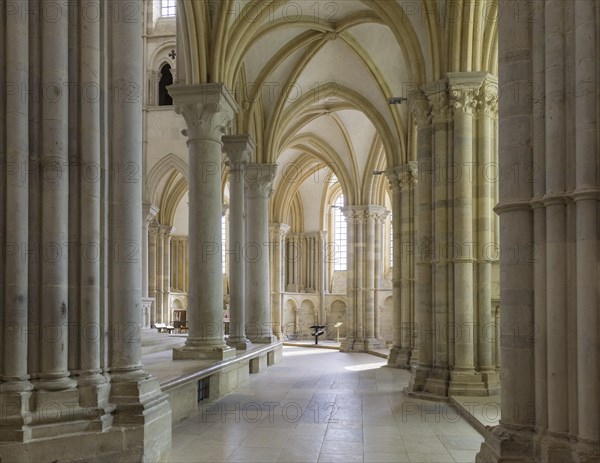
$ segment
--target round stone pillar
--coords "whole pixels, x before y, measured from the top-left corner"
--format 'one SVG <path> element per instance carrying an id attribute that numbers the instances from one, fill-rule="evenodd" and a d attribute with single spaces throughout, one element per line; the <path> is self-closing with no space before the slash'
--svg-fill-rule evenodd
<path id="1" fill-rule="evenodd" d="M 229 272 L 230 292 L 229 315 L 230 319 L 228 345 L 237 349 L 248 349 L 252 345 L 246 337 L 245 329 L 246 319 L 245 315 L 246 309 L 245 259 L 244 254 L 246 245 L 245 236 L 245 191 L 244 178 L 246 170 L 246 164 L 250 160 L 255 149 L 255 141 L 248 135 L 232 135 L 223 137 L 223 151 L 226 155 L 229 172 L 229 190 L 230 194 L 229 219 L 229 248 L 227 252 L 229 256 Z"/>
<path id="2" fill-rule="evenodd" d="M 246 169 L 245 182 L 246 188 L 246 240 L 245 255 L 247 280 L 246 281 L 246 300 L 247 326 L 246 333 L 250 341 L 257 343 L 270 343 L 275 341 L 271 321 L 269 266 L 269 238 L 268 203 L 272 190 L 277 164 L 271 164 L 249 163 Z"/>
<path id="3" fill-rule="evenodd" d="M 212 358 L 221 359 L 235 355 L 235 350 L 225 344 L 223 332 L 223 291 L 221 249 L 221 216 L 222 212 L 221 191 L 222 136 L 237 110 L 237 105 L 223 84 L 201 84 L 197 85 L 176 85 L 169 87 L 177 112 L 183 116 L 188 128 L 183 133 L 188 137 L 190 182 L 189 187 L 189 288 L 188 319 L 189 333 L 185 346 L 173 349 L 173 359 L 195 359 Z"/>

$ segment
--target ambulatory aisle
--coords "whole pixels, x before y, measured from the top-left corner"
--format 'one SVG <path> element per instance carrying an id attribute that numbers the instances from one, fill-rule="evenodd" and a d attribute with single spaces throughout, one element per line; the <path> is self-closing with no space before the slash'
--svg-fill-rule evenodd
<path id="1" fill-rule="evenodd" d="M 382 367 L 385 363 L 382 359 L 368 354 L 342 353 L 332 350 L 295 347 L 284 347 L 284 361 L 271 367 L 219 401 L 202 406 L 202 413 L 174 427 L 172 462 L 272 462 L 305 463 L 345 462 L 473 462 L 483 438 L 447 404 L 432 403 L 406 397 L 402 391 L 409 379 L 408 371 Z"/>

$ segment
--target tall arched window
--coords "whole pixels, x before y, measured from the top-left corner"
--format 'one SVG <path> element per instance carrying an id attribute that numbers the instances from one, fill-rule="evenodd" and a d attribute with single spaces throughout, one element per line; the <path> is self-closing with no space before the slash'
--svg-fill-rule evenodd
<path id="1" fill-rule="evenodd" d="M 171 71 L 171 66 L 167 63 L 165 63 L 160 70 L 161 77 L 159 83 L 159 106 L 168 106 L 173 105 L 173 100 L 167 90 L 167 86 L 173 85 L 173 77 Z"/>
<path id="2" fill-rule="evenodd" d="M 177 0 L 161 0 L 161 16 L 164 17 L 174 17 L 176 14 L 176 8 Z"/>
<path id="3" fill-rule="evenodd" d="M 344 196 L 342 195 L 338 196 L 333 205 L 333 235 L 335 247 L 335 253 L 334 270 L 339 271 L 345 271 L 347 268 L 347 225 L 342 209 L 344 206 Z"/>

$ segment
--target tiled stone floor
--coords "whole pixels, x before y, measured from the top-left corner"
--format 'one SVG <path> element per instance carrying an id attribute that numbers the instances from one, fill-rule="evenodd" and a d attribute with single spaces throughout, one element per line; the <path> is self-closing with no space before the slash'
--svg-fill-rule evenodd
<path id="1" fill-rule="evenodd" d="M 406 397 L 401 390 L 408 384 L 409 374 L 405 371 L 381 367 L 386 363 L 382 359 L 366 354 L 348 354 L 331 350 L 284 346 L 284 360 L 251 379 L 240 388 L 215 403 L 204 405 L 202 413 L 174 427 L 171 462 L 287 462 L 291 463 L 330 462 L 473 462 L 483 438 L 447 404 L 433 403 Z"/>

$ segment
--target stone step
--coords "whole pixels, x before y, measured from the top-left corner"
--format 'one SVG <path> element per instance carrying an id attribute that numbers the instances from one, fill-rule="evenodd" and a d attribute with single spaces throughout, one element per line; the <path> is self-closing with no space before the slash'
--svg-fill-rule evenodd
<path id="1" fill-rule="evenodd" d="M 142 339 L 142 355 L 160 352 L 173 349 L 175 347 L 182 346 L 185 342 L 188 336 L 175 335 L 171 335 L 165 334 L 160 338 L 154 338 L 147 340 Z"/>

